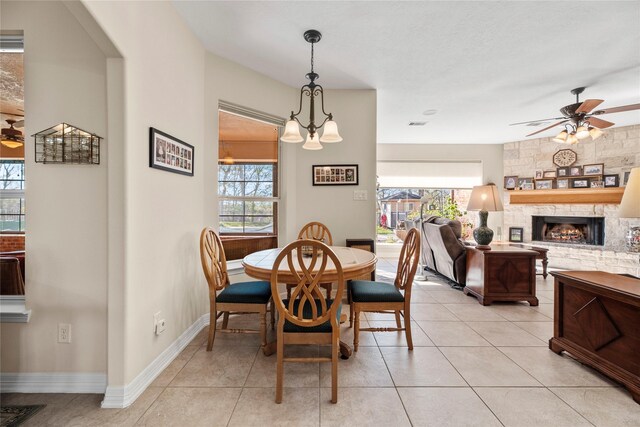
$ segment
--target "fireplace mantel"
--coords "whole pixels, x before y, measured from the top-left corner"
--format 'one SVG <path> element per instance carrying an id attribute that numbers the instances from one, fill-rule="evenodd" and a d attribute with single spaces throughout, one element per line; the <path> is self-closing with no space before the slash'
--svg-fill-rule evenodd
<path id="1" fill-rule="evenodd" d="M 624 191 L 624 187 L 613 187 L 609 188 L 577 189 L 526 190 L 514 190 L 508 191 L 510 198 L 510 204 L 536 204 L 540 205 L 545 204 L 619 204 L 622 198 Z"/>

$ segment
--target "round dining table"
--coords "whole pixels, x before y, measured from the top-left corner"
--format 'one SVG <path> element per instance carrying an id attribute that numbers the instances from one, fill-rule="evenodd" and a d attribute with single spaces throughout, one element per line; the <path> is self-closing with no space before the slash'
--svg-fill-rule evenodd
<path id="1" fill-rule="evenodd" d="M 343 271 L 343 277 L 345 281 L 356 279 L 370 280 L 371 273 L 375 270 L 377 258 L 374 253 L 360 249 L 350 247 L 330 246 L 340 261 Z M 270 281 L 274 263 L 282 248 L 276 248 L 255 252 L 248 255 L 243 259 L 242 264 L 247 275 L 260 280 Z M 278 276 L 282 283 L 286 283 L 296 284 L 297 282 L 290 270 L 286 262 L 282 262 L 279 267 Z M 322 276 L 322 282 L 333 282 L 337 281 L 337 273 L 332 261 L 328 260 L 326 268 Z M 340 341 L 340 351 L 343 358 L 348 358 L 352 353 L 351 348 L 345 343 Z M 273 347 L 273 342 L 268 346 Z M 346 319 L 346 313 L 342 316 Z"/>

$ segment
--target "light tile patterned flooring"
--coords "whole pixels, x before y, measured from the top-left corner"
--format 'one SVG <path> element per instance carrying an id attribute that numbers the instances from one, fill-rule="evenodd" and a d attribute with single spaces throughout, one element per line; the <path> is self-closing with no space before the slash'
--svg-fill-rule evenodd
<path id="1" fill-rule="evenodd" d="M 547 342 L 553 331 L 553 280 L 538 278 L 539 307 L 530 307 L 525 303 L 506 303 L 483 307 L 473 298 L 453 289 L 442 280 L 429 273 L 429 281 L 415 282 L 412 297 L 414 351 L 408 352 L 403 334 L 362 332 L 360 350 L 348 360 L 339 360 L 339 402 L 330 404 L 330 364 L 285 364 L 285 390 L 283 404 L 275 404 L 275 356 L 266 358 L 259 349 L 259 337 L 254 335 L 218 334 L 212 353 L 205 352 L 206 328 L 197 336 L 131 407 L 123 410 L 99 408 L 102 395 L 44 394 L 9 394 L 1 396 L 4 404 L 24 404 L 47 403 L 46 407 L 25 425 L 95 426 L 102 425 L 196 426 L 256 426 L 279 425 L 302 426 L 501 426 L 640 426 L 640 408 L 624 389 L 566 355 L 559 356 L 547 350 Z M 393 324 L 393 316 L 368 313 L 360 324 L 380 326 Z M 378 264 L 378 276 L 390 278 L 395 274 L 396 260 L 381 258 Z M 327 347 L 308 346 L 286 350 L 301 355 L 327 353 Z M 230 319 L 230 325 L 257 324 L 257 318 L 243 316 Z M 352 344 L 352 331 L 346 323 L 342 327 L 342 340 Z"/>

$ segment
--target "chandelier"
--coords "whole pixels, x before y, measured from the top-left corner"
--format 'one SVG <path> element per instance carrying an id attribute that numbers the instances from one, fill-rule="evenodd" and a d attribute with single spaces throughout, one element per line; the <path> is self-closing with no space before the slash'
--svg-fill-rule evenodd
<path id="1" fill-rule="evenodd" d="M 565 129 L 553 138 L 552 141 L 558 143 L 575 144 L 586 138 L 591 137 L 593 141 L 604 134 L 601 129 L 590 125 L 588 119 L 583 121 L 577 121 L 576 124 L 566 124 Z"/>
<path id="2" fill-rule="evenodd" d="M 24 144 L 24 139 L 21 132 L 13 127 L 16 122 L 17 121 L 10 119 L 6 120 L 10 127 L 8 128 L 1 128 L 1 138 L 0 143 L 10 148 L 18 148 Z"/>
<path id="3" fill-rule="evenodd" d="M 280 139 L 284 142 L 293 143 L 301 142 L 304 140 L 301 135 L 299 127 L 301 126 L 307 130 L 308 134 L 303 148 L 309 150 L 319 150 L 324 147 L 319 143 L 334 143 L 341 142 L 342 138 L 338 132 L 337 125 L 331 113 L 325 113 L 324 106 L 323 88 L 314 82 L 320 76 L 314 72 L 314 44 L 320 41 L 322 34 L 316 30 L 309 30 L 304 33 L 304 39 L 311 44 L 311 70 L 305 77 L 311 81 L 300 89 L 300 100 L 298 112 L 291 111 L 290 119 L 286 122 L 284 133 Z M 303 99 L 305 96 L 309 97 L 309 124 L 305 125 L 297 118 L 302 111 Z M 320 96 L 320 108 L 325 117 L 321 124 L 316 125 L 315 118 L 315 98 Z M 324 131 L 323 135 L 319 137 L 317 131 L 324 126 Z"/>

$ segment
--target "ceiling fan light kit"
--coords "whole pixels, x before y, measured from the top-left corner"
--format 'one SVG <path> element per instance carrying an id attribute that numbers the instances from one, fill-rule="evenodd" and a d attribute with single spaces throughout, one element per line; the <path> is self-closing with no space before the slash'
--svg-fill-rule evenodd
<path id="1" fill-rule="evenodd" d="M 316 30 L 309 30 L 304 33 L 304 39 L 311 44 L 311 71 L 305 76 L 311 81 L 300 89 L 300 100 L 298 112 L 291 111 L 290 119 L 286 123 L 284 132 L 280 140 L 289 143 L 297 143 L 305 141 L 300 132 L 300 126 L 306 129 L 308 134 L 303 148 L 309 150 L 319 150 L 323 148 L 322 143 L 337 143 L 343 140 L 338 131 L 337 125 L 331 113 L 326 113 L 324 109 L 324 100 L 323 87 L 314 82 L 320 76 L 314 72 L 314 44 L 320 41 L 322 36 L 320 32 Z M 305 96 L 309 97 L 309 124 L 305 126 L 299 121 L 298 117 L 302 111 L 303 99 Z M 325 117 L 323 121 L 317 126 L 315 122 L 315 99 L 319 96 L 320 100 L 320 108 Z M 317 131 L 324 127 L 323 135 L 319 137 Z"/>
<path id="2" fill-rule="evenodd" d="M 559 110 L 564 116 L 548 119 L 517 123 L 511 125 L 529 124 L 554 120 L 560 120 L 560 121 L 530 134 L 526 135 L 527 137 L 535 135 L 560 125 L 564 125 L 566 128 L 552 139 L 553 142 L 571 144 L 575 144 L 589 137 L 594 140 L 604 135 L 602 129 L 610 127 L 614 125 L 614 123 L 595 117 L 600 115 L 640 109 L 640 103 L 594 111 L 592 111 L 604 101 L 599 99 L 588 99 L 582 102 L 579 101 L 579 95 L 585 90 L 585 86 L 571 90 L 571 93 L 576 96 L 576 103 L 565 106 Z"/>
<path id="3" fill-rule="evenodd" d="M 6 120 L 10 127 L 1 129 L 1 138 L 0 143 L 5 146 L 9 148 L 16 148 L 21 147 L 24 143 L 24 138 L 21 132 L 13 127 L 16 121 L 11 119 Z"/>

